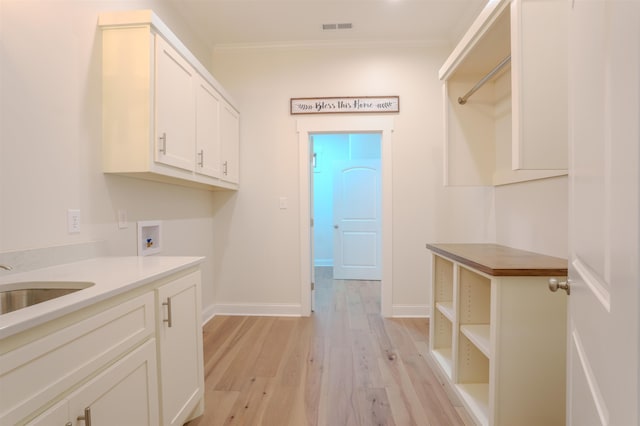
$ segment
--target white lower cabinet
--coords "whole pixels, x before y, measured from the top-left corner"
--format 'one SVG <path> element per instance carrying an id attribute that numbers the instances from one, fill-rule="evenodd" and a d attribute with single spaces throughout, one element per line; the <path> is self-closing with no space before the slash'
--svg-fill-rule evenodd
<path id="1" fill-rule="evenodd" d="M 68 397 L 70 414 L 72 422 L 81 420 L 87 425 L 151 426 L 158 425 L 158 408 L 155 353 L 155 340 L 151 339 L 78 389 Z"/>
<path id="2" fill-rule="evenodd" d="M 566 276 L 566 260 L 490 244 L 436 244 L 426 246 L 433 252 L 432 297 L 430 328 L 430 353 L 437 367 L 477 424 L 488 426 L 564 426 L 565 415 L 566 294 L 560 292 L 552 293 L 548 287 L 548 279 Z"/>
<path id="3" fill-rule="evenodd" d="M 156 376 L 155 347 L 155 340 L 151 339 L 141 346 L 92 379 L 49 410 L 27 424 L 30 426 L 39 425 L 84 425 L 153 426 L 159 424 Z"/>
<path id="4" fill-rule="evenodd" d="M 201 312 L 201 295 L 200 270 L 188 269 L 148 284 L 143 287 L 107 300 L 0 341 L 0 425 L 111 426 L 136 426 L 181 425 L 204 411 L 204 387 Z"/>
<path id="5" fill-rule="evenodd" d="M 162 425 L 173 426 L 181 425 L 191 418 L 201 414 L 204 407 L 201 404 L 204 393 L 203 359 L 200 305 L 200 273 L 193 273 L 157 288 L 158 303 L 163 312 L 158 317 L 158 341 L 162 406 Z"/>

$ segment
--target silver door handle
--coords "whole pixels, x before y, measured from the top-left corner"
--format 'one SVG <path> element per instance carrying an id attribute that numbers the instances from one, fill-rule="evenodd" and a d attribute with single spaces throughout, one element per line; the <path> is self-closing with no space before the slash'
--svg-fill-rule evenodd
<path id="1" fill-rule="evenodd" d="M 85 426 L 91 426 L 91 411 L 90 407 L 88 407 L 84 409 L 84 415 L 82 416 L 78 416 L 77 419 L 79 421 L 83 421 L 85 422 Z"/>
<path id="2" fill-rule="evenodd" d="M 549 289 L 553 292 L 555 292 L 559 290 L 557 289 L 561 289 L 566 291 L 567 295 L 570 295 L 570 282 L 571 282 L 568 278 L 567 281 L 559 281 L 555 278 L 550 278 L 548 282 L 549 284 Z"/>
<path id="3" fill-rule="evenodd" d="M 335 224 L 337 225 L 334 225 L 334 229 L 339 229 L 339 225 Z"/>
<path id="4" fill-rule="evenodd" d="M 160 140 L 162 144 L 160 148 L 159 147 L 159 152 L 166 155 L 166 150 L 167 146 L 166 145 L 167 143 L 166 132 L 163 132 L 162 136 L 159 137 L 159 141 Z"/>
<path id="5" fill-rule="evenodd" d="M 167 301 L 162 303 L 163 306 L 167 306 L 167 319 L 163 319 L 163 322 L 166 322 L 169 328 L 173 327 L 172 326 L 172 311 L 171 298 L 167 296 Z"/>
<path id="6" fill-rule="evenodd" d="M 201 149 L 199 153 L 198 152 L 199 160 L 198 164 L 202 169 L 204 166 L 204 151 Z"/>

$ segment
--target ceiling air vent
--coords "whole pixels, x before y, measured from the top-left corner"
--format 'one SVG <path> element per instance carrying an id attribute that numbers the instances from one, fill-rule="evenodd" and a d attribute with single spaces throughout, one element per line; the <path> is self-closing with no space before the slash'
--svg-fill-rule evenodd
<path id="1" fill-rule="evenodd" d="M 341 30 L 352 29 L 353 27 L 352 23 L 331 23 L 327 24 L 323 24 L 321 28 L 325 31 L 330 30 Z"/>

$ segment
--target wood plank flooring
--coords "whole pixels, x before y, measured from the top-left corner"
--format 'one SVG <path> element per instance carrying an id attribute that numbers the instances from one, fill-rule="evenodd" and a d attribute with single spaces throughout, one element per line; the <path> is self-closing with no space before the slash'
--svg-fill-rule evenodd
<path id="1" fill-rule="evenodd" d="M 309 318 L 217 316 L 204 327 L 206 410 L 204 415 L 190 422 L 189 426 L 239 425 L 290 426 L 347 426 L 398 425 L 463 426 L 473 424 L 460 407 L 452 404 L 442 384 L 431 369 L 425 357 L 428 345 L 428 319 L 387 319 L 381 317 L 379 282 L 332 280 L 330 268 L 316 268 L 316 306 L 314 314 Z"/>

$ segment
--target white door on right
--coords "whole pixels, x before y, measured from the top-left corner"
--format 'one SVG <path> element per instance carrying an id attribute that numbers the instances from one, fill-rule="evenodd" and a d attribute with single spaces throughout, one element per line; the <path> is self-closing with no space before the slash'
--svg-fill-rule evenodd
<path id="1" fill-rule="evenodd" d="M 638 425 L 639 385 L 639 256 L 639 223 L 640 109 L 640 2 L 633 0 L 573 0 L 567 3 L 571 10 L 569 16 L 569 130 L 570 156 L 569 193 L 569 272 L 571 294 L 568 299 L 567 424 L 571 426 L 607 425 L 616 426 Z"/>
<path id="2" fill-rule="evenodd" d="M 334 183 L 334 266 L 333 279 L 380 280 L 382 276 L 381 259 L 381 195 L 380 162 L 372 160 L 354 160 L 350 162 L 341 163 L 335 168 Z"/>

